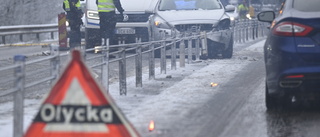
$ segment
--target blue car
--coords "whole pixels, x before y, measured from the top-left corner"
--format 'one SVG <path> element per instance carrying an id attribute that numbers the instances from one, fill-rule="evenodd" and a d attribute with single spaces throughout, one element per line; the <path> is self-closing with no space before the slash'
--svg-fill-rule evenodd
<path id="1" fill-rule="evenodd" d="M 273 109 L 279 106 L 287 106 L 284 104 L 301 103 L 320 102 L 320 0 L 309 0 L 305 1 L 301 0 L 285 0 L 278 14 L 273 11 L 264 11 L 259 13 L 257 17 L 259 21 L 271 23 L 270 32 L 266 40 L 264 47 L 264 53 L 266 73 L 266 105 L 267 109 Z"/>

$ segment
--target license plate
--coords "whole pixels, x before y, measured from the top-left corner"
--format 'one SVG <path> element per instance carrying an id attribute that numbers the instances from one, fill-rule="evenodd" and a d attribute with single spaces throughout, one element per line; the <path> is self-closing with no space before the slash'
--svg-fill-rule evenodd
<path id="1" fill-rule="evenodd" d="M 116 34 L 135 34 L 135 29 L 131 28 L 117 28 L 116 30 Z"/>

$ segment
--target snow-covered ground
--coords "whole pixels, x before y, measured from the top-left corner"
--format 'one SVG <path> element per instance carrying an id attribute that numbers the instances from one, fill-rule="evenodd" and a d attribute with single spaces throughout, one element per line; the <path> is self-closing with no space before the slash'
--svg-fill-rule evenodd
<path id="1" fill-rule="evenodd" d="M 233 58 L 229 59 L 218 59 L 202 61 L 197 61 L 187 64 L 185 68 L 177 68 L 177 70 L 170 70 L 170 64 L 168 64 L 167 74 L 159 74 L 160 70 L 157 67 L 155 80 L 148 80 L 148 75 L 146 72 L 143 76 L 143 87 L 139 88 L 135 87 L 135 77 L 131 77 L 127 79 L 127 83 L 128 91 L 126 96 L 119 96 L 119 83 L 114 83 L 110 85 L 110 94 L 127 118 L 142 136 L 146 136 L 151 133 L 148 130 L 148 125 L 151 120 L 154 120 L 156 125 L 156 130 L 152 133 L 161 134 L 159 129 L 166 127 L 166 122 L 175 119 L 184 115 L 191 109 L 196 107 L 202 104 L 211 97 L 220 92 L 219 89 L 219 85 L 223 85 L 229 81 L 229 79 L 236 75 L 238 71 L 242 69 L 252 61 L 256 61 L 257 59 L 246 56 L 246 53 L 251 52 L 262 52 L 264 40 L 259 42 L 239 51 L 236 51 Z M 10 102 L 0 104 L 0 129 L 1 137 L 11 137 L 13 132 L 13 118 L 12 114 L 13 110 L 13 103 Z M 40 105 L 40 100 L 35 99 L 31 100 L 29 99 L 25 101 L 24 131 L 27 129 L 38 110 Z M 236 44 L 235 47 L 246 46 L 243 44 Z M 216 86 L 212 86 L 212 84 L 216 84 Z M 176 115 L 178 111 L 180 115 Z"/>
<path id="2" fill-rule="evenodd" d="M 37 24 L 50 24 L 59 22 L 57 17 L 59 13 L 63 12 L 62 6 L 63 0 L 1 0 L 0 9 L 0 26 L 26 25 Z"/>

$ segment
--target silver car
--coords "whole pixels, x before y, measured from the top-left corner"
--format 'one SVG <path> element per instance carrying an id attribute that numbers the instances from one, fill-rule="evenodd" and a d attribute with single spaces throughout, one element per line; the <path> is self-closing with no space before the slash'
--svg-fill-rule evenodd
<path id="1" fill-rule="evenodd" d="M 154 40 L 159 40 L 163 38 L 164 33 L 170 36 L 180 34 L 186 32 L 204 31 L 209 33 L 208 38 L 207 36 L 208 53 L 207 57 L 212 58 L 220 57 L 227 58 L 231 58 L 233 53 L 233 35 L 231 22 L 230 17 L 225 11 L 231 11 L 235 9 L 233 5 L 229 5 L 224 7 L 219 0 L 159 0 L 156 6 L 150 19 L 152 32 L 152 36 Z"/>

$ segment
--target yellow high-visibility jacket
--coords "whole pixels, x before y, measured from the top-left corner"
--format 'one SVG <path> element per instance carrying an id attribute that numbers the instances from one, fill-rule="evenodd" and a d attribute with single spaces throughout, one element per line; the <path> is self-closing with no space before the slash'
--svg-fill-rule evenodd
<path id="1" fill-rule="evenodd" d="M 97 0 L 98 4 L 97 2 L 98 10 L 100 12 L 110 12 L 115 10 L 115 6 L 113 0 Z"/>

